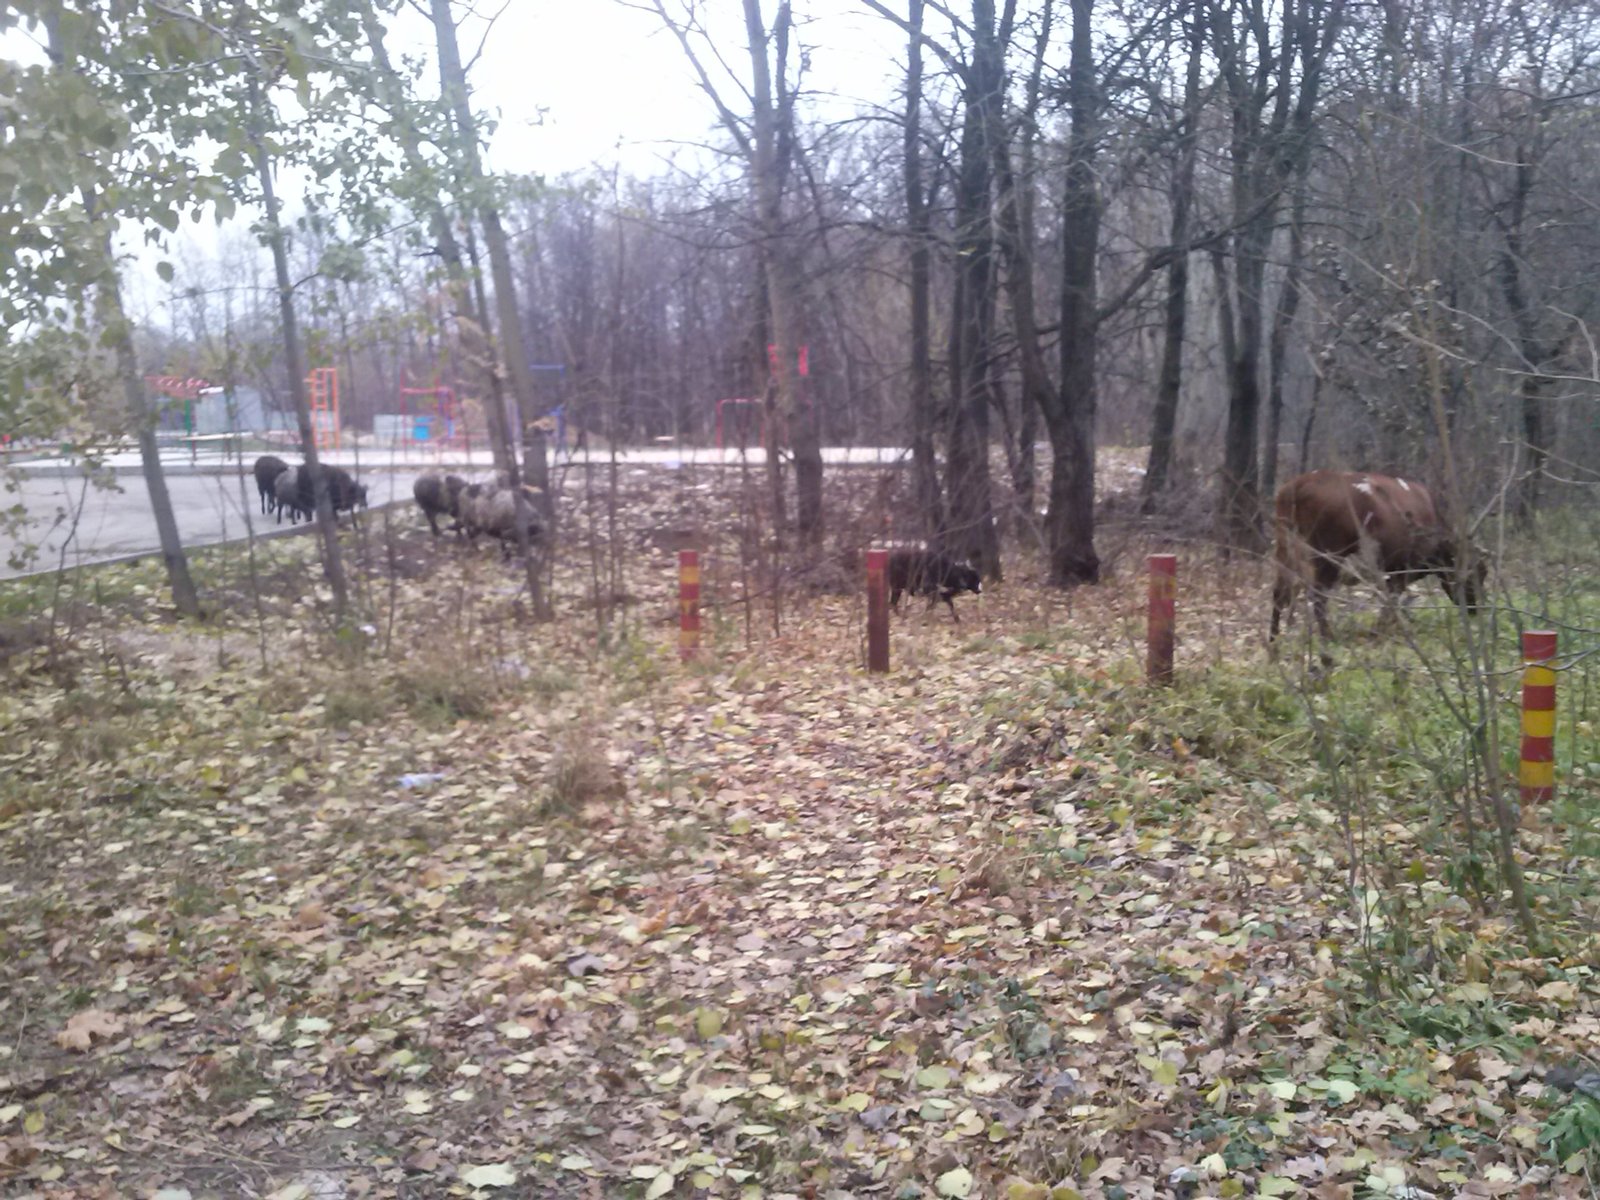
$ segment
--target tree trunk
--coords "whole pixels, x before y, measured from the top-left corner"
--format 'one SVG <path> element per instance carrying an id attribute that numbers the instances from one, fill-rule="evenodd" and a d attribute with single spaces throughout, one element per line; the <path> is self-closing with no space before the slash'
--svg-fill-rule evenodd
<path id="1" fill-rule="evenodd" d="M 1062 212 L 1062 303 L 1059 386 L 1044 413 L 1053 453 L 1047 528 L 1050 554 L 1049 582 L 1057 586 L 1099 581 L 1099 560 L 1094 548 L 1094 510 L 1097 306 L 1097 256 L 1100 207 L 1095 170 L 1098 102 L 1092 34 L 1094 0 L 1071 0 L 1073 19 L 1068 90 L 1070 121 Z"/>
<path id="2" fill-rule="evenodd" d="M 518 312 L 508 244 L 496 205 L 490 199 L 478 145 L 478 135 L 465 73 L 460 57 L 450 0 L 430 0 L 439 58 L 441 92 L 453 117 L 456 137 L 455 148 L 465 193 L 477 197 L 476 209 L 493 280 L 503 364 L 509 377 L 522 434 L 523 462 L 520 474 L 513 459 L 506 468 L 516 499 L 517 532 L 534 616 L 543 621 L 552 616 L 542 584 L 540 557 L 535 554 L 530 526 L 536 509 L 541 519 L 540 541 L 547 547 L 553 539 L 554 506 L 550 486 L 544 427 L 535 410 L 531 371 Z M 537 490 L 538 504 L 531 504 L 521 485 L 525 481 Z"/>
<path id="3" fill-rule="evenodd" d="M 1291 205 L 1288 256 L 1282 287 L 1274 314 L 1269 344 L 1267 420 L 1262 459 L 1261 497 L 1270 505 L 1276 493 L 1284 395 L 1284 384 L 1290 332 L 1296 319 L 1301 295 L 1301 271 L 1304 252 L 1304 229 L 1306 202 L 1306 176 L 1310 157 L 1304 157 L 1298 169 Z"/>
<path id="4" fill-rule="evenodd" d="M 477 371 L 485 396 L 484 405 L 490 445 L 497 470 L 509 468 L 513 445 L 506 425 L 503 389 L 494 365 L 495 352 L 487 310 L 481 303 L 475 309 L 471 286 L 449 214 L 436 193 L 423 202 L 436 250 L 444 265 L 463 356 Z M 428 178 L 432 171 L 422 152 L 422 138 L 408 110 L 405 89 L 387 54 L 383 28 L 368 0 L 362 0 L 359 13 L 377 68 L 376 81 L 381 100 L 392 117 L 391 132 L 405 157 L 408 167 L 418 179 Z"/>
<path id="5" fill-rule="evenodd" d="M 993 517 L 989 448 L 988 358 L 992 352 L 995 305 L 990 131 L 1000 126 L 995 111 L 1001 103 L 1003 87 L 1002 49 L 996 36 L 994 0 L 972 0 L 973 50 L 965 81 L 965 104 L 956 190 L 956 287 L 951 330 L 951 372 L 954 388 L 950 412 L 947 476 L 950 514 L 943 541 L 949 550 L 971 558 L 982 575 L 994 576 L 999 570 L 998 538 Z"/>
<path id="6" fill-rule="evenodd" d="M 122 301 L 111 227 L 108 223 L 103 236 L 104 276 L 95 292 L 100 317 L 113 344 L 116 366 L 128 410 L 135 422 L 142 469 L 157 526 L 158 538 L 176 609 L 186 617 L 200 617 L 201 609 L 175 518 L 155 435 L 156 416 L 151 410 L 132 339 L 131 328 Z M 70 58 L 62 37 L 60 11 L 47 12 L 44 22 L 48 53 L 56 69 L 76 69 L 76 55 Z M 92 187 L 83 188 L 85 213 L 91 221 L 98 221 L 98 199 Z"/>
<path id="7" fill-rule="evenodd" d="M 931 344 L 931 233 L 928 201 L 922 181 L 921 134 L 923 0 L 910 0 L 906 111 L 904 130 L 904 179 L 910 247 L 910 362 L 909 377 L 913 489 L 921 535 L 932 543 L 944 527 L 945 517 L 935 452 L 934 431 L 937 421 L 932 385 Z"/>
<path id="8" fill-rule="evenodd" d="M 1183 346 L 1186 338 L 1189 255 L 1201 92 L 1201 68 L 1204 52 L 1205 17 L 1198 0 L 1189 5 L 1189 48 L 1185 82 L 1183 126 L 1178 147 L 1178 160 L 1172 185 L 1170 239 L 1176 256 L 1168 269 L 1164 322 L 1164 341 L 1152 421 L 1151 445 L 1142 487 L 1142 510 L 1149 514 L 1154 508 L 1157 497 L 1169 487 L 1178 407 L 1181 395 Z"/>
<path id="9" fill-rule="evenodd" d="M 177 611 L 190 618 L 202 616 L 196 588 L 190 573 L 165 478 L 155 431 L 156 417 L 149 403 L 121 296 L 110 232 L 104 237 L 106 275 L 97 292 L 103 321 L 113 344 L 117 371 L 128 410 L 135 420 L 142 473 L 149 493 L 163 559 Z"/>
<path id="10" fill-rule="evenodd" d="M 1309 151 L 1323 68 L 1341 29 L 1345 0 L 1329 0 L 1324 4 L 1282 4 L 1277 43 L 1260 7 L 1244 13 L 1239 27 L 1222 15 L 1209 22 L 1220 74 L 1228 87 L 1230 112 L 1230 162 L 1234 233 L 1233 239 L 1232 350 L 1227 359 L 1229 399 L 1218 515 L 1218 537 L 1224 545 L 1254 550 L 1264 547 L 1261 517 L 1259 431 L 1262 398 L 1261 363 L 1266 324 L 1264 286 L 1266 260 L 1284 187 Z"/>
<path id="11" fill-rule="evenodd" d="M 312 474 L 314 515 L 322 545 L 324 570 L 333 593 L 336 622 L 342 625 L 347 619 L 349 606 L 348 587 L 326 473 L 321 469 L 306 389 L 307 373 L 294 301 L 294 285 L 290 274 L 287 241 L 281 222 L 281 207 L 275 192 L 271 160 L 265 146 L 262 107 L 264 100 L 259 81 L 251 78 L 250 91 L 249 137 L 266 213 L 266 229 L 274 266 L 290 390 L 295 409 L 305 468 Z"/>
<path id="12" fill-rule="evenodd" d="M 767 284 L 775 359 L 773 376 L 779 410 L 789 430 L 794 459 L 797 495 L 797 531 L 803 547 L 813 552 L 821 548 L 823 529 L 823 473 L 818 416 L 814 405 L 801 403 L 798 372 L 800 293 L 795 250 L 784 211 L 785 184 L 791 153 L 793 98 L 786 90 L 786 61 L 791 18 L 788 3 L 780 4 L 770 35 L 765 27 L 759 0 L 744 0 L 744 12 L 752 74 L 752 119 L 751 170 L 761 234 L 761 256 Z M 775 64 L 768 59 L 768 40 L 773 44 Z"/>
<path id="13" fill-rule="evenodd" d="M 1258 448 L 1261 399 L 1260 372 L 1263 328 L 1263 288 L 1266 251 L 1270 241 L 1270 218 L 1262 215 L 1249 222 L 1237 242 L 1237 253 L 1233 268 L 1233 307 L 1236 326 L 1233 351 L 1227 361 L 1229 401 L 1224 436 L 1219 535 L 1224 545 L 1244 549 L 1261 548 L 1260 476 Z"/>
<path id="14" fill-rule="evenodd" d="M 1053 386 L 1039 343 L 1034 290 L 1033 248 L 1035 244 L 1033 181 L 1038 131 L 1036 122 L 1045 52 L 1052 28 L 1053 0 L 1046 0 L 1040 14 L 1040 30 L 1018 130 L 1018 166 L 1013 167 L 998 103 L 990 112 L 995 124 L 988 135 L 994 152 L 997 181 L 996 225 L 1004 259 L 1007 294 L 1018 344 L 1021 380 L 1020 415 L 1013 482 L 1019 511 L 1033 520 L 1035 484 L 1035 447 L 1040 416 Z"/>
<path id="15" fill-rule="evenodd" d="M 1504 246 L 1499 255 L 1497 276 L 1516 331 L 1520 360 L 1516 394 L 1528 465 L 1514 484 L 1510 496 L 1510 508 L 1518 524 L 1528 524 L 1538 506 L 1541 481 L 1546 469 L 1549 451 L 1545 432 L 1544 401 L 1549 382 L 1542 372 L 1552 352 L 1539 340 L 1533 308 L 1523 276 L 1525 257 L 1524 239 L 1527 203 L 1534 186 L 1535 169 L 1524 145 L 1518 144 L 1514 182 L 1503 224 Z"/>

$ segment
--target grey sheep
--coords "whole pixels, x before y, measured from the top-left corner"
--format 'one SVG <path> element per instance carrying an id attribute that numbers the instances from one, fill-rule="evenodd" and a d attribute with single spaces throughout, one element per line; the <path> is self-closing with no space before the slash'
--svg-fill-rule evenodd
<path id="1" fill-rule="evenodd" d="M 413 492 L 416 502 L 428 521 L 434 536 L 441 536 L 437 520 L 438 516 L 448 516 L 454 519 L 453 529 L 459 533 L 462 529 L 460 506 L 461 493 L 468 487 L 466 480 L 455 474 L 440 475 L 430 472 L 419 477 L 414 483 Z"/>
<path id="2" fill-rule="evenodd" d="M 281 524 L 285 510 L 290 514 L 291 524 L 296 524 L 302 511 L 299 507 L 298 486 L 299 468 L 291 466 L 278 474 L 274 484 L 275 508 L 277 523 Z"/>
<path id="3" fill-rule="evenodd" d="M 473 484 L 463 490 L 459 499 L 459 516 L 462 527 L 470 543 L 474 543 L 480 533 L 501 540 L 503 553 L 508 557 L 518 543 L 515 493 L 509 488 L 483 484 Z M 540 534 L 540 528 L 535 517 L 529 513 L 529 536 L 536 539 Z M 524 493 L 533 493 L 535 489 L 524 487 Z"/>

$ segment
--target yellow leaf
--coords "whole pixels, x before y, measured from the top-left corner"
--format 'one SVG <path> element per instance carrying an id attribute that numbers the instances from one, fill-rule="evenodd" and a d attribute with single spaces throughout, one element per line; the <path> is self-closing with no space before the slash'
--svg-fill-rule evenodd
<path id="1" fill-rule="evenodd" d="M 722 1015 L 714 1009 L 702 1007 L 696 1010 L 695 1017 L 696 1032 L 702 1040 L 708 1040 L 716 1036 L 722 1031 L 724 1023 Z"/>
<path id="2" fill-rule="evenodd" d="M 966 1168 L 958 1167 L 939 1176 L 936 1182 L 936 1190 L 941 1195 L 961 1200 L 971 1193 L 974 1182 L 972 1174 Z"/>
<path id="3" fill-rule="evenodd" d="M 487 1188 L 508 1187 L 516 1182 L 517 1174 L 508 1164 L 500 1163 L 474 1167 L 462 1172 L 460 1178 L 467 1186 L 475 1188 Z"/>

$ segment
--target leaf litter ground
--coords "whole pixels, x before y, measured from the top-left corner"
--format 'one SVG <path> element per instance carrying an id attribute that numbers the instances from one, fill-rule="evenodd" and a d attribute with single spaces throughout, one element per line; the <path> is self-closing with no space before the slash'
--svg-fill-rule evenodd
<path id="1" fill-rule="evenodd" d="M 1450 1000 L 1504 1015 L 1499 1038 L 1418 1032 L 1356 1015 L 1352 968 L 1364 934 L 1333 816 L 1166 739 L 1136 738 L 1108 702 L 1136 695 L 1133 581 L 1055 600 L 1025 580 L 994 589 L 956 625 L 917 606 L 895 623 L 895 674 L 863 675 L 857 598 L 797 597 L 782 629 L 745 647 L 731 624 L 689 667 L 674 662 L 668 558 L 641 562 L 642 624 L 601 651 L 581 610 L 544 629 L 458 616 L 398 672 L 328 656 L 312 633 L 279 631 L 274 669 L 152 652 L 101 652 L 70 690 L 22 686 L 5 701 L 6 794 L 0 796 L 0 991 L 0 1185 L 47 1196 L 887 1196 L 1131 1197 L 1582 1196 L 1589 1185 L 1542 1154 L 1540 1061 L 1587 1052 L 1600 1028 L 1588 972 L 1554 959 L 1492 960 L 1506 925 L 1470 918 L 1488 961 Z M 1179 668 L 1201 673 L 1248 644 L 1254 578 L 1186 593 L 1194 629 Z M 396 623 L 414 629 L 464 592 L 514 594 L 516 575 L 449 551 L 395 592 Z"/>

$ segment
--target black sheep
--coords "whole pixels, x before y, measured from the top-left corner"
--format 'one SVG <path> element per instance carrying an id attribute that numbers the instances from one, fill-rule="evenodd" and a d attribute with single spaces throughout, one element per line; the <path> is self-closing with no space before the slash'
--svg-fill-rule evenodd
<path id="1" fill-rule="evenodd" d="M 456 523 L 451 527 L 458 532 L 462 531 L 460 507 L 460 495 L 467 486 L 466 480 L 455 474 L 438 475 L 430 472 L 419 477 L 414 483 L 413 492 L 415 499 L 428 521 L 435 537 L 440 535 L 437 516 L 450 516 Z"/>
<path id="2" fill-rule="evenodd" d="M 967 561 L 953 559 L 942 552 L 918 548 L 900 548 L 889 551 L 888 578 L 891 608 L 897 608 L 903 592 L 928 596 L 930 609 L 939 598 L 945 601 L 955 621 L 959 624 L 959 616 L 954 608 L 953 596 L 964 591 L 981 594 L 981 576 Z"/>
<path id="3" fill-rule="evenodd" d="M 350 474 L 342 468 L 319 463 L 319 471 L 326 482 L 331 506 L 335 515 L 343 511 L 353 511 L 367 506 L 367 488 L 363 485 L 358 485 Z M 315 512 L 314 475 L 307 465 L 299 467 L 295 483 L 295 507 L 309 519 Z"/>
<path id="4" fill-rule="evenodd" d="M 273 455 L 261 455 L 254 463 L 253 472 L 258 488 L 261 510 L 264 515 L 276 511 L 276 500 L 275 485 L 278 478 L 290 466 L 285 460 Z"/>

